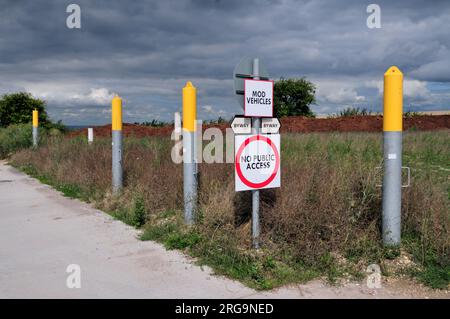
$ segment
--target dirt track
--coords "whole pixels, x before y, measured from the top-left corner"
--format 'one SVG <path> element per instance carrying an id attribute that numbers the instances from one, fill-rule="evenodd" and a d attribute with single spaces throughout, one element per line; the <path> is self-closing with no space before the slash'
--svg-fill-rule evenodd
<path id="1" fill-rule="evenodd" d="M 291 132 L 293 133 L 326 132 L 338 131 L 341 132 L 381 132 L 383 120 L 382 116 L 357 116 L 353 117 L 347 117 L 318 119 L 303 117 L 287 117 L 281 119 L 282 126 L 281 133 Z M 416 130 L 435 130 L 450 129 L 450 115 L 423 115 L 419 116 L 415 116 L 404 119 L 404 129 L 407 130 L 411 129 Z M 150 127 L 125 123 L 123 129 L 125 137 L 132 135 L 137 137 L 154 136 L 169 136 L 174 128 L 170 125 L 162 127 Z M 111 132 L 111 125 L 100 126 L 94 127 L 94 135 L 98 137 L 103 137 L 110 136 Z M 72 132 L 67 135 L 69 136 L 87 135 L 87 128 Z M 217 127 L 223 130 L 230 126 L 228 123 L 215 125 L 207 125 L 204 127 Z"/>

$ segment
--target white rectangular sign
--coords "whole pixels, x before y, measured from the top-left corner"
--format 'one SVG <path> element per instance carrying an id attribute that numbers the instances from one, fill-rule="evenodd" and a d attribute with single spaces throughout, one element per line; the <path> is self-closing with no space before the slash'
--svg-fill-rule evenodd
<path id="1" fill-rule="evenodd" d="M 280 187 L 280 172 L 281 168 L 280 147 L 280 134 L 267 135 L 259 134 L 252 134 L 250 135 L 235 135 L 235 191 L 241 191 Z"/>
<path id="2" fill-rule="evenodd" d="M 273 117 L 273 81 L 269 80 L 256 80 L 246 79 L 244 82 L 244 112 L 245 116 L 258 117 Z"/>
<path id="3" fill-rule="evenodd" d="M 92 143 L 94 138 L 94 135 L 93 128 L 88 128 L 88 143 Z"/>

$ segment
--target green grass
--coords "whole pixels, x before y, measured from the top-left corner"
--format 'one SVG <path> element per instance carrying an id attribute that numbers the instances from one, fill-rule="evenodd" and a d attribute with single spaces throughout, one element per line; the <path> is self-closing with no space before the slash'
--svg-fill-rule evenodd
<path id="1" fill-rule="evenodd" d="M 423 283 L 433 288 L 440 289 L 448 289 L 448 285 L 450 281 L 450 267 L 446 265 L 443 269 L 439 264 L 427 264 L 423 271 L 417 271 L 415 274 Z"/>
<path id="2" fill-rule="evenodd" d="M 418 278 L 423 283 L 433 288 L 444 289 L 449 288 L 450 278 L 450 262 L 449 257 L 438 253 L 434 247 L 424 247 L 422 242 L 419 241 L 417 237 L 411 234 L 405 234 L 403 240 L 403 244 L 413 255 L 418 262 L 419 260 L 418 266 L 409 270 L 411 275 Z"/>
<path id="3" fill-rule="evenodd" d="M 29 164 L 29 165 L 19 167 L 20 170 L 34 178 L 38 179 L 41 183 L 46 184 L 52 186 L 57 190 L 61 192 L 64 196 L 77 199 L 82 199 L 89 202 L 89 198 L 87 195 L 85 190 L 79 185 L 67 183 L 59 183 L 55 182 L 50 175 L 44 174 L 40 174 L 35 167 Z"/>
<path id="4" fill-rule="evenodd" d="M 31 123 L 27 124 L 17 124 L 11 125 L 5 128 L 0 128 L 0 159 L 7 158 L 16 152 L 25 149 L 32 147 L 32 127 Z M 41 145 L 46 144 L 49 139 L 53 139 L 61 136 L 63 128 L 64 127 L 60 127 L 61 131 L 57 128 L 50 128 L 39 127 L 39 144 Z"/>
<path id="5" fill-rule="evenodd" d="M 339 277 L 342 277 L 343 273 L 351 270 L 347 267 L 342 267 L 334 262 L 334 258 L 327 254 L 323 256 L 319 265 L 306 265 L 300 262 L 296 262 L 288 255 L 283 256 L 273 251 L 264 249 L 258 252 L 239 249 L 236 243 L 231 242 L 226 231 L 216 231 L 214 238 L 205 238 L 202 234 L 202 224 L 190 227 L 184 225 L 179 213 L 174 211 L 167 211 L 157 215 L 145 226 L 144 231 L 140 237 L 141 240 L 153 240 L 161 243 L 168 249 L 179 249 L 197 258 L 197 264 L 202 265 L 207 265 L 213 268 L 216 274 L 225 275 L 231 278 L 242 281 L 252 288 L 264 290 L 291 283 L 303 283 L 322 275 L 331 283 L 336 283 Z M 353 272 L 353 278 L 360 279 L 361 272 Z"/>
<path id="6" fill-rule="evenodd" d="M 6 128 L 0 128 L 0 158 L 5 158 L 10 155 L 14 152 L 21 149 L 31 147 L 32 143 L 32 138 L 31 140 L 32 132 L 32 128 L 31 124 L 12 125 Z"/>

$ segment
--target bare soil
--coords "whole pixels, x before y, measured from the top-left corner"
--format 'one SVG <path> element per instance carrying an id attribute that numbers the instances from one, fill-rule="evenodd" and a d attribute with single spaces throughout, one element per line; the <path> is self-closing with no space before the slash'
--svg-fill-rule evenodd
<path id="1" fill-rule="evenodd" d="M 322 118 L 322 119 L 297 116 L 281 118 L 281 133 L 334 132 L 382 132 L 383 119 L 382 116 L 360 116 L 332 118 Z M 421 115 L 404 118 L 403 124 L 405 130 L 429 131 L 434 130 L 450 129 L 450 115 Z M 166 136 L 170 135 L 173 129 L 172 125 L 160 127 L 151 127 L 125 123 L 123 127 L 123 132 L 125 136 L 145 137 L 148 136 Z M 111 124 L 94 127 L 94 136 L 99 137 L 107 137 L 111 135 Z M 83 135 L 87 135 L 87 129 L 83 129 L 68 133 L 69 137 Z M 219 128 L 223 131 L 230 126 L 227 122 L 223 124 L 205 125 L 205 127 L 215 127 Z"/>

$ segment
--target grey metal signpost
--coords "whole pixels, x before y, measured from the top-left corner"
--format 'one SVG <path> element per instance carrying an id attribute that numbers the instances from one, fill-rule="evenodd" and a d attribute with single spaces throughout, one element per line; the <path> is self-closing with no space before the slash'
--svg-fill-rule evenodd
<path id="1" fill-rule="evenodd" d="M 269 76 L 265 68 L 260 63 L 259 58 L 250 58 L 246 57 L 239 62 L 234 71 L 234 87 L 235 93 L 241 106 L 244 107 L 244 79 L 265 80 L 269 80 Z M 260 246 L 260 221 L 259 217 L 260 203 L 260 194 L 259 190 L 252 190 L 252 247 L 258 249 Z M 261 118 L 257 117 L 252 117 L 252 134 L 260 134 Z"/>
<path id="2" fill-rule="evenodd" d="M 259 238 L 260 234 L 260 230 L 259 213 L 260 195 L 259 190 L 253 190 L 252 193 L 252 239 L 253 247 L 257 249 L 260 247 Z M 252 134 L 259 134 L 261 123 L 261 119 L 257 117 L 252 117 Z M 253 61 L 253 79 L 258 80 L 260 79 L 259 72 L 259 58 L 255 58 Z"/>

